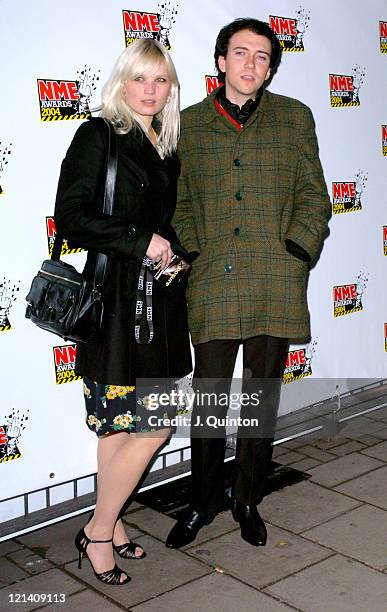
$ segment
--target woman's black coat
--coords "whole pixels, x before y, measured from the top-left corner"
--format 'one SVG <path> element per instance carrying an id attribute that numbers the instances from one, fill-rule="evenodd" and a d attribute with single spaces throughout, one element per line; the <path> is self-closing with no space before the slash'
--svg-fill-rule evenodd
<path id="1" fill-rule="evenodd" d="M 154 282 L 153 306 L 154 338 L 149 345 L 137 345 L 134 334 L 136 293 L 140 267 L 153 233 L 158 233 L 170 241 L 174 252 L 184 252 L 170 223 L 175 209 L 177 180 L 179 172 L 179 163 L 176 156 L 161 158 L 149 140 L 138 130 L 132 130 L 126 135 L 117 135 L 118 163 L 113 215 L 101 214 L 103 200 L 108 137 L 108 128 L 103 119 L 96 118 L 80 125 L 62 163 L 55 208 L 56 230 L 68 239 L 72 247 L 83 247 L 89 251 L 84 273 L 89 278 L 93 278 L 95 254 L 101 252 L 109 255 L 104 287 L 104 311 L 102 337 L 97 341 L 77 344 L 76 373 L 101 383 L 120 385 L 135 384 L 136 378 L 179 378 L 190 372 L 192 367 L 186 313 L 185 284 L 168 293 Z"/>

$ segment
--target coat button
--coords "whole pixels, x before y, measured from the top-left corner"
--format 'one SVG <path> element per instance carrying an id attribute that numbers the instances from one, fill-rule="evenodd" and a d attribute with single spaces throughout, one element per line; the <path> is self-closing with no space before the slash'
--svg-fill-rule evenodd
<path id="1" fill-rule="evenodd" d="M 242 195 L 239 191 L 237 192 L 236 192 L 235 196 L 236 200 L 240 201 L 241 199 L 242 201 Z"/>
<path id="2" fill-rule="evenodd" d="M 232 270 L 232 266 L 230 264 L 226 264 L 224 268 L 224 271 L 228 273 L 230 273 Z"/>
<path id="3" fill-rule="evenodd" d="M 132 226 L 132 225 L 128 227 L 128 232 L 129 236 L 131 236 L 135 235 L 136 231 L 136 230 L 135 226 Z"/>
<path id="4" fill-rule="evenodd" d="M 238 227 L 234 228 L 233 233 L 235 236 L 239 236 L 240 234 L 240 229 L 241 228 Z"/>
<path id="5" fill-rule="evenodd" d="M 239 167 L 241 165 L 241 161 L 237 158 L 233 160 L 235 161 L 233 162 L 235 166 Z"/>

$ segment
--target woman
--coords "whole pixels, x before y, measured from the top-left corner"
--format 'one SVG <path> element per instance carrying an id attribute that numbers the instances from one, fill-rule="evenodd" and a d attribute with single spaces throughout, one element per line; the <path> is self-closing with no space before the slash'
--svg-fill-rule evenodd
<path id="1" fill-rule="evenodd" d="M 55 221 L 58 231 L 74 245 L 89 250 L 84 274 L 93 277 L 95 254 L 101 252 L 109 255 L 103 291 L 104 312 L 102 336 L 97 340 L 78 345 L 76 372 L 83 377 L 88 427 L 98 435 L 98 488 L 96 508 L 92 518 L 76 537 L 80 568 L 83 555 L 87 554 L 97 579 L 110 584 L 124 584 L 131 578 L 114 563 L 114 551 L 124 558 L 141 558 L 146 555 L 139 545 L 128 540 L 119 514 L 124 503 L 135 487 L 153 455 L 169 437 L 171 429 L 161 426 L 157 429 L 147 426 L 144 405 L 135 395 L 136 379 L 179 378 L 192 371 L 183 283 L 169 293 L 154 281 L 152 321 L 154 336 L 150 343 L 135 336 L 136 311 L 141 265 L 145 256 L 166 267 L 175 252 L 189 259 L 170 224 L 174 212 L 179 165 L 175 153 L 179 132 L 178 81 L 171 58 L 160 43 L 147 39 L 135 42 L 120 55 L 110 78 L 103 90 L 101 117 L 81 124 L 62 164 L 55 210 Z M 108 136 L 108 127 L 103 119 L 113 123 L 117 136 L 118 163 L 113 216 L 101 213 L 103 199 Z M 137 431 L 151 432 L 144 436 Z"/>

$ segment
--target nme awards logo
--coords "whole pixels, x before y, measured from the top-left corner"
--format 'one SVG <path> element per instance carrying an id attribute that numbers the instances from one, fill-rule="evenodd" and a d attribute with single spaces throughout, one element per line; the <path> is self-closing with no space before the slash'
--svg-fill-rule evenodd
<path id="1" fill-rule="evenodd" d="M 41 121 L 55 121 L 85 119 L 89 118 L 91 115 L 89 106 L 91 97 L 97 87 L 100 70 L 96 70 L 88 66 L 84 65 L 81 69 L 77 70 L 77 78 L 74 80 L 63 80 L 41 79 L 37 79 Z"/>
<path id="2" fill-rule="evenodd" d="M 300 7 L 297 11 L 295 18 L 282 17 L 269 15 L 269 23 L 271 28 L 275 33 L 281 45 L 284 52 L 304 52 L 304 35 L 309 25 L 310 17 L 310 11 L 304 9 Z"/>
<path id="3" fill-rule="evenodd" d="M 46 216 L 46 224 L 48 247 L 48 251 L 50 256 L 51 256 L 56 235 L 56 229 L 53 217 Z M 61 256 L 66 255 L 82 252 L 86 249 L 80 248 L 69 248 L 67 240 L 63 239 L 61 252 Z"/>
<path id="4" fill-rule="evenodd" d="M 358 211 L 362 210 L 362 201 L 361 203 L 362 196 L 367 180 L 367 174 L 359 169 L 355 175 L 355 181 L 347 182 L 332 182 L 332 194 L 333 214 L 339 214 Z"/>
<path id="5" fill-rule="evenodd" d="M 151 38 L 158 41 L 164 45 L 167 50 L 171 50 L 171 46 L 169 38 L 172 27 L 176 21 L 178 4 L 169 0 L 158 4 L 157 12 L 144 12 L 132 10 L 122 10 L 123 22 L 126 48 L 138 39 Z"/>
<path id="6" fill-rule="evenodd" d="M 207 95 L 211 94 L 212 92 L 222 85 L 217 76 L 213 75 L 205 75 L 205 79 L 206 91 Z"/>
<path id="7" fill-rule="evenodd" d="M 359 91 L 364 81 L 365 75 L 365 69 L 360 67 L 359 65 L 355 65 L 352 71 L 352 75 L 329 74 L 330 100 L 331 107 L 339 107 L 360 106 Z"/>
<path id="8" fill-rule="evenodd" d="M 17 294 L 20 288 L 20 281 L 14 283 L 4 277 L 0 282 L 0 332 L 8 331 L 12 329 L 12 326 L 9 319 L 9 313 L 13 305 L 17 298 Z"/>
<path id="9" fill-rule="evenodd" d="M 379 24 L 380 44 L 380 52 L 383 53 L 387 53 L 387 22 L 385 21 L 380 21 Z"/>
<path id="10" fill-rule="evenodd" d="M 7 145 L 3 144 L 0 140 L 0 180 L 5 168 L 5 167 L 8 163 L 9 156 L 11 153 L 12 142 Z M 0 183 L 0 185 L 0 195 L 1 195 L 5 194 Z"/>
<path id="11" fill-rule="evenodd" d="M 382 125 L 382 150 L 383 156 L 387 156 L 387 125 Z"/>
<path id="12" fill-rule="evenodd" d="M 76 353 L 76 344 L 71 344 L 69 345 L 55 346 L 53 349 L 54 360 L 56 380 L 56 384 L 61 384 L 75 381 L 80 379 L 81 377 L 76 375 L 74 371 L 75 367 Z"/>
<path id="13" fill-rule="evenodd" d="M 18 411 L 14 411 L 6 417 L 6 424 L 0 426 L 0 463 L 4 463 L 8 461 L 20 458 L 22 456 L 18 446 L 22 432 L 26 427 L 26 422 L 28 419 L 27 413 L 21 413 Z"/>
<path id="14" fill-rule="evenodd" d="M 312 375 L 312 369 L 311 364 L 316 350 L 317 340 L 313 340 L 303 348 L 295 350 L 289 351 L 286 359 L 285 368 L 283 375 L 283 384 L 287 384 L 305 377 Z"/>
<path id="15" fill-rule="evenodd" d="M 355 283 L 339 286 L 334 286 L 333 289 L 334 311 L 334 318 L 350 314 L 363 310 L 363 305 L 362 301 L 368 280 L 368 275 L 362 272 L 357 275 Z"/>
<path id="16" fill-rule="evenodd" d="M 383 226 L 383 251 L 385 256 L 387 256 L 387 226 Z"/>

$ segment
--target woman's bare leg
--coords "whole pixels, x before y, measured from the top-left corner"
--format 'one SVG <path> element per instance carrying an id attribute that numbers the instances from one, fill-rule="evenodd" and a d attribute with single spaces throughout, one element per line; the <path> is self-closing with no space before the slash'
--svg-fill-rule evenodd
<path id="1" fill-rule="evenodd" d="M 109 465 L 112 455 L 127 441 L 129 436 L 134 434 L 129 434 L 125 432 L 121 432 L 117 433 L 111 434 L 105 438 L 100 438 L 100 442 L 97 449 L 97 458 L 98 470 L 97 474 L 98 490 L 100 487 L 100 482 L 102 482 L 104 477 L 104 471 Z M 128 542 L 128 538 L 122 521 L 118 518 L 114 529 L 113 542 L 115 546 L 119 546 Z M 135 556 L 140 557 L 144 550 L 138 546 L 135 550 Z M 110 437 L 111 439 L 107 444 L 103 441 Z M 89 524 L 93 522 L 94 518 L 93 516 Z"/>
<path id="2" fill-rule="evenodd" d="M 85 527 L 85 533 L 90 539 L 99 540 L 104 540 L 112 537 L 118 514 L 126 500 L 134 489 L 153 455 L 169 436 L 171 430 L 166 429 L 150 434 L 128 434 L 124 432 L 100 438 L 97 445 L 103 449 L 98 454 L 101 465 L 101 471 L 98 475 L 97 503 L 92 521 Z M 111 543 L 105 544 L 89 544 L 87 551 L 93 564 L 95 571 L 99 573 L 111 569 L 114 565 L 113 549 Z M 119 436 L 124 437 L 122 442 L 118 440 Z M 125 579 L 124 572 L 121 576 L 121 580 Z"/>

